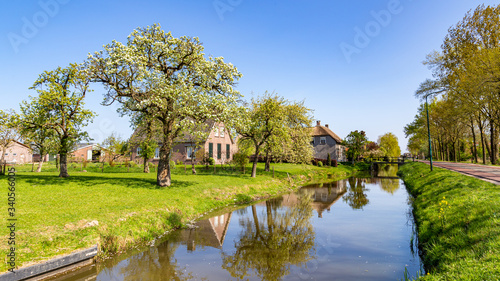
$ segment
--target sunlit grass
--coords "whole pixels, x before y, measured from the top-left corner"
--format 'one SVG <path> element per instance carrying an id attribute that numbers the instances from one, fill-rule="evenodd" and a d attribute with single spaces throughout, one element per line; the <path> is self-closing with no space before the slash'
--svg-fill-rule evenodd
<path id="1" fill-rule="evenodd" d="M 102 253 L 111 254 L 138 244 L 150 241 L 167 231 L 198 217 L 211 210 L 234 204 L 276 195 L 296 188 L 298 184 L 310 181 L 323 181 L 348 176 L 353 172 L 353 168 L 341 166 L 337 168 L 325 167 L 321 168 L 308 165 L 272 164 L 275 171 L 263 172 L 263 165 L 259 164 L 257 178 L 250 178 L 250 165 L 244 174 L 230 166 L 222 167 L 218 165 L 214 174 L 213 165 L 207 169 L 203 166 L 197 166 L 197 175 L 191 175 L 190 166 L 176 166 L 172 171 L 172 187 L 160 188 L 156 186 L 156 173 L 144 174 L 140 166 L 128 168 L 124 166 L 105 167 L 102 173 L 101 164 L 89 164 L 83 168 L 81 164 L 69 165 L 70 178 L 60 179 L 53 163 L 45 165 L 41 173 L 31 172 L 32 165 L 17 166 L 16 185 L 16 214 L 17 220 L 16 241 L 17 265 L 26 265 L 79 249 L 89 247 L 99 243 Z M 0 246 L 5 258 L 7 251 L 7 229 L 3 226 L 1 234 L 3 242 Z M 0 213 L 0 220 L 7 222 L 7 203 Z M 0 179 L 0 186 L 7 188 L 7 178 Z M 1 264 L 0 271 L 6 271 L 8 267 L 5 262 Z"/>
<path id="2" fill-rule="evenodd" d="M 499 280 L 500 272 L 500 187 L 478 179 L 440 168 L 435 168 L 433 172 L 429 172 L 429 166 L 421 163 L 411 163 L 403 166 L 400 170 L 400 174 L 403 178 L 409 191 L 414 197 L 414 213 L 418 229 L 419 243 L 424 255 L 423 261 L 427 274 L 420 279 L 425 280 Z"/>

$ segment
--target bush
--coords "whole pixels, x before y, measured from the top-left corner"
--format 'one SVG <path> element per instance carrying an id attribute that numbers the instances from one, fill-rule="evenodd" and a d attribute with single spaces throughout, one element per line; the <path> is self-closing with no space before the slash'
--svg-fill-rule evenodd
<path id="1" fill-rule="evenodd" d="M 323 162 L 322 161 L 318 161 L 317 164 L 318 167 L 323 167 Z"/>
<path id="2" fill-rule="evenodd" d="M 337 161 L 338 160 L 335 159 L 331 160 L 331 166 L 333 167 L 337 167 L 338 165 Z"/>
<path id="3" fill-rule="evenodd" d="M 184 164 L 183 161 L 179 160 L 177 160 L 176 165 L 183 165 Z"/>
<path id="4" fill-rule="evenodd" d="M 208 159 L 209 164 L 211 165 L 215 165 L 215 159 L 211 157 Z"/>
<path id="5" fill-rule="evenodd" d="M 136 165 L 138 164 L 134 161 L 130 161 L 129 164 L 131 168 L 138 166 Z"/>
<path id="6" fill-rule="evenodd" d="M 249 159 L 247 155 L 244 153 L 238 152 L 233 155 L 233 159 L 232 161 L 236 167 L 242 169 L 249 163 Z"/>
<path id="7" fill-rule="evenodd" d="M 171 168 L 175 168 L 176 164 L 175 161 L 171 160 L 170 162 L 170 166 Z"/>

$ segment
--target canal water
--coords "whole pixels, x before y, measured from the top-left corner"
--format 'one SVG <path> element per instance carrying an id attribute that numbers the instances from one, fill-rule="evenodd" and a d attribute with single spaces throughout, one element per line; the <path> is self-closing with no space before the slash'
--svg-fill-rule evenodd
<path id="1" fill-rule="evenodd" d="M 238 279 L 249 280 L 401 280 L 404 276 L 405 268 L 413 277 L 421 268 L 421 263 L 413 242 L 415 235 L 408 195 L 402 181 L 391 176 L 380 178 L 351 178 L 326 184 L 304 186 L 299 191 L 235 210 L 216 212 L 197 222 L 189 229 L 176 231 L 164 237 L 153 246 L 130 252 L 98 265 L 87 267 L 53 280 L 234 280 Z"/>

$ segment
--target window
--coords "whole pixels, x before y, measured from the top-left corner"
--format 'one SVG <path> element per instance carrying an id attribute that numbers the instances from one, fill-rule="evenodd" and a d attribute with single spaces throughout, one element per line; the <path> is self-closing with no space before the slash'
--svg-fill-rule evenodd
<path id="1" fill-rule="evenodd" d="M 155 153 L 154 158 L 159 158 L 159 153 L 160 155 L 159 150 L 159 149 L 158 146 L 155 150 Z"/>
<path id="2" fill-rule="evenodd" d="M 221 143 L 218 143 L 217 146 L 217 159 L 221 159 L 222 158 Z"/>
<path id="3" fill-rule="evenodd" d="M 220 127 L 220 137 L 224 137 L 224 127 Z"/>
<path id="4" fill-rule="evenodd" d="M 312 137 L 311 144 L 314 145 L 315 143 L 315 139 L 316 138 Z"/>
<path id="5" fill-rule="evenodd" d="M 226 144 L 226 159 L 229 160 L 231 159 L 230 150 L 230 144 Z"/>
<path id="6" fill-rule="evenodd" d="M 13 153 L 13 156 L 17 156 L 17 153 Z"/>
<path id="7" fill-rule="evenodd" d="M 8 156 L 8 153 L 5 153 L 5 156 Z"/>
<path id="8" fill-rule="evenodd" d="M 137 153 L 139 156 L 141 152 L 141 148 L 139 147 L 137 147 Z"/>
<path id="9" fill-rule="evenodd" d="M 213 143 L 209 143 L 209 157 L 212 158 L 213 158 Z"/>
<path id="10" fill-rule="evenodd" d="M 218 127 L 214 127 L 214 136 L 217 137 L 219 136 L 219 128 Z"/>
<path id="11" fill-rule="evenodd" d="M 326 137 L 320 137 L 320 144 L 326 144 Z"/>
<path id="12" fill-rule="evenodd" d="M 187 146 L 186 149 L 186 159 L 190 159 L 195 158 L 195 150 L 193 146 Z"/>

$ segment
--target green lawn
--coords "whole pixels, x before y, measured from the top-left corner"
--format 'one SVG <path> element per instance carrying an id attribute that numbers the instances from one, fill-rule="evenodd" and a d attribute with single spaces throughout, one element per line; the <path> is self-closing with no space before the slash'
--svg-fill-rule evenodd
<path id="1" fill-rule="evenodd" d="M 31 165 L 17 166 L 16 185 L 16 250 L 18 266 L 31 264 L 79 249 L 89 247 L 99 243 L 102 255 L 111 254 L 151 240 L 169 230 L 175 228 L 214 209 L 280 194 L 296 187 L 300 184 L 310 181 L 332 180 L 350 175 L 355 169 L 350 167 L 340 166 L 336 168 L 326 167 L 321 168 L 308 165 L 275 164 L 275 179 L 272 172 L 263 172 L 263 166 L 259 163 L 257 179 L 249 177 L 250 165 L 246 168 L 247 174 L 218 166 L 214 175 L 213 166 L 206 170 L 202 166 L 197 166 L 198 175 L 192 175 L 188 165 L 186 173 L 183 165 L 172 170 L 172 187 L 160 188 L 156 187 L 156 173 L 144 174 L 141 167 L 132 167 L 128 173 L 126 167 L 106 167 L 102 173 L 100 165 L 90 164 L 84 168 L 87 172 L 83 172 L 80 164 L 70 165 L 69 178 L 63 179 L 57 177 L 57 169 L 51 164 L 47 164 L 41 173 L 31 173 Z M 0 247 L 5 258 L 9 245 L 7 245 L 8 230 L 4 226 L 0 234 L 3 238 Z M 0 212 L 0 219 L 7 223 L 7 195 L 5 191 L 4 210 Z M 0 186 L 7 190 L 8 182 L 6 177 L 0 177 Z M 0 272 L 8 270 L 6 263 L 1 263 Z M 91 226 L 93 221 L 97 221 L 98 225 Z"/>
<path id="2" fill-rule="evenodd" d="M 429 172 L 429 166 L 421 163 L 413 163 L 402 166 L 399 173 L 403 178 L 409 191 L 414 196 L 413 207 L 418 230 L 419 245 L 424 255 L 423 262 L 428 274 L 420 278 L 424 280 L 500 280 L 500 187 L 478 179 L 440 168 L 434 168 L 433 172 Z"/>

